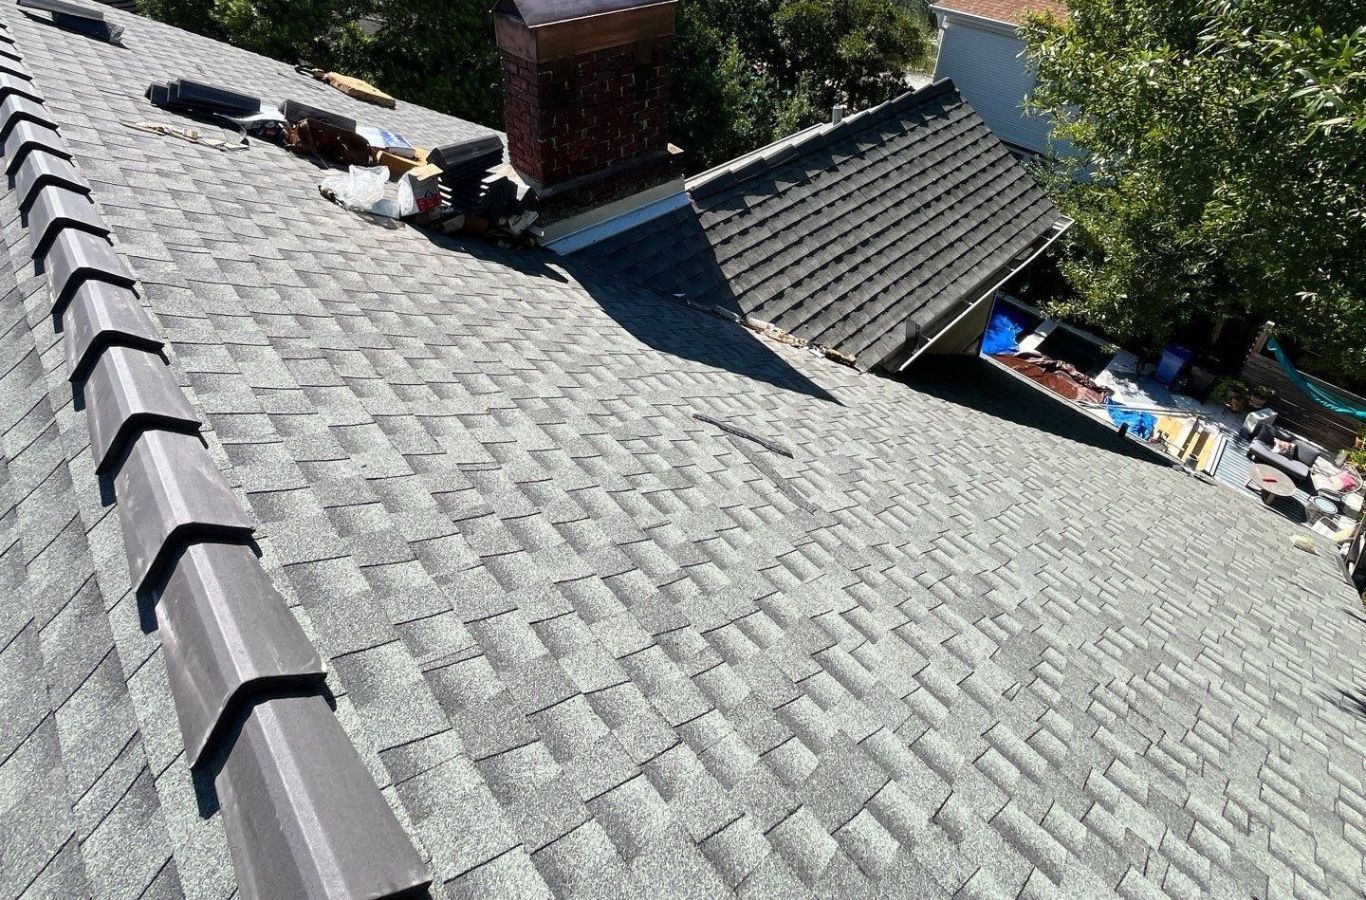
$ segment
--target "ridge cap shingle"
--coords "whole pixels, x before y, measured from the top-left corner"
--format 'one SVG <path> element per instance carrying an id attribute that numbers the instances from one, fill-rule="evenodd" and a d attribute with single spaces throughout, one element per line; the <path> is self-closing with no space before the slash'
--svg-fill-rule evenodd
<path id="1" fill-rule="evenodd" d="M 97 470 L 109 470 L 135 593 L 151 595 L 159 628 L 168 630 L 166 664 L 190 765 L 212 769 L 240 891 L 247 896 L 382 896 L 419 889 L 430 882 L 424 863 L 327 704 L 321 660 L 274 588 L 255 554 L 243 551 L 255 525 L 226 483 L 198 433 L 199 419 L 159 353 L 163 343 L 135 298 L 136 278 L 119 255 L 90 190 L 24 66 L 18 47 L 6 54 L 0 132 L 36 260 L 46 269 L 52 317 L 62 332 L 69 378 L 83 390 Z M 215 575 L 229 559 L 236 575 L 229 580 Z"/>

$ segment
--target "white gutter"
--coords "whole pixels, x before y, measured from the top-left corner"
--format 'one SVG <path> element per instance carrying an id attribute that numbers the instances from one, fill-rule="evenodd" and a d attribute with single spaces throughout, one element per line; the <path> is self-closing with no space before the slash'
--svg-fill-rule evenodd
<path id="1" fill-rule="evenodd" d="M 976 311 L 985 301 L 993 299 L 1003 285 L 1030 264 L 1068 230 L 1075 222 L 1069 218 L 1065 218 L 1054 226 L 1054 232 L 1049 239 L 1024 261 L 1012 269 L 977 300 L 942 329 L 919 350 L 898 367 L 897 372 L 903 371 L 930 348 L 941 337 L 967 316 Z"/>

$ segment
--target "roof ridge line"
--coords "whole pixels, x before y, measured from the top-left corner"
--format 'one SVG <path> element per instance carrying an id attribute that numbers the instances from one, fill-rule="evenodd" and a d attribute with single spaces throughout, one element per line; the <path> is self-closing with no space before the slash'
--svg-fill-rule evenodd
<path id="1" fill-rule="evenodd" d="M 751 168 L 767 170 L 776 162 L 818 149 L 834 140 L 858 133 L 887 115 L 898 113 L 956 89 L 951 78 L 943 78 L 921 88 L 907 91 L 869 108 L 847 115 L 838 123 L 823 122 L 808 127 L 697 175 L 687 181 L 686 190 L 693 199 L 704 198 L 748 179 L 751 175 L 744 170 Z"/>
<path id="2" fill-rule="evenodd" d="M 200 432 L 203 422 L 175 379 L 165 357 L 166 345 L 136 292 L 138 281 L 114 247 L 114 233 L 103 221 L 90 188 L 11 37 L 0 79 L 0 140 L 34 261 L 46 271 L 54 329 L 60 332 L 69 381 L 83 395 L 97 477 L 113 488 L 134 593 L 148 597 L 155 611 L 170 686 L 190 766 L 210 772 L 242 896 L 388 896 L 420 889 L 431 882 L 426 866 L 330 706 L 323 662 L 271 581 L 254 548 L 255 522 L 225 481 Z M 8 37 L 9 24 L 0 20 L 0 36 Z"/>

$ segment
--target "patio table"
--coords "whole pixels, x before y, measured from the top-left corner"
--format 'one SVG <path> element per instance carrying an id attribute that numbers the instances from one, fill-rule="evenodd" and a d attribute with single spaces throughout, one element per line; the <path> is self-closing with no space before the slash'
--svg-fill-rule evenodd
<path id="1" fill-rule="evenodd" d="M 1290 477 L 1279 470 L 1272 467 L 1260 464 L 1255 464 L 1250 467 L 1247 487 L 1259 492 L 1263 503 L 1268 506 L 1272 505 L 1277 497 L 1290 497 L 1294 495 L 1296 488 Z"/>

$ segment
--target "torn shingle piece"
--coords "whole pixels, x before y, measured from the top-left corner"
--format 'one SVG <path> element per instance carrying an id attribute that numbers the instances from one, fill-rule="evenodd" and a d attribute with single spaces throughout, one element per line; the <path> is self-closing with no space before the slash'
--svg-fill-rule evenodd
<path id="1" fill-rule="evenodd" d="M 321 659 L 248 547 L 236 544 L 198 543 L 188 546 L 170 565 L 171 574 L 155 595 L 156 613 L 167 670 L 190 766 L 197 766 L 211 748 L 213 739 L 239 699 L 249 692 L 296 689 L 321 684 L 325 672 Z"/>
<path id="2" fill-rule="evenodd" d="M 426 868 L 324 698 L 317 696 L 293 696 L 266 700 L 248 709 L 225 739 L 226 753 L 215 780 L 240 895 L 245 898 L 318 897 L 384 897 L 420 889 L 431 881 Z"/>
<path id="3" fill-rule="evenodd" d="M 146 431 L 137 438 L 115 477 L 117 504 L 134 590 L 150 588 L 176 545 L 192 537 L 246 540 L 251 536 L 255 524 L 244 512 L 198 437 L 174 432 Z"/>
<path id="4" fill-rule="evenodd" d="M 134 439 L 140 429 L 157 428 L 192 433 L 197 432 L 201 422 L 177 384 L 170 370 L 157 354 L 141 349 L 110 345 L 92 367 L 83 391 L 91 433 L 91 445 L 97 472 L 105 471 L 118 461 L 126 445 Z"/>

